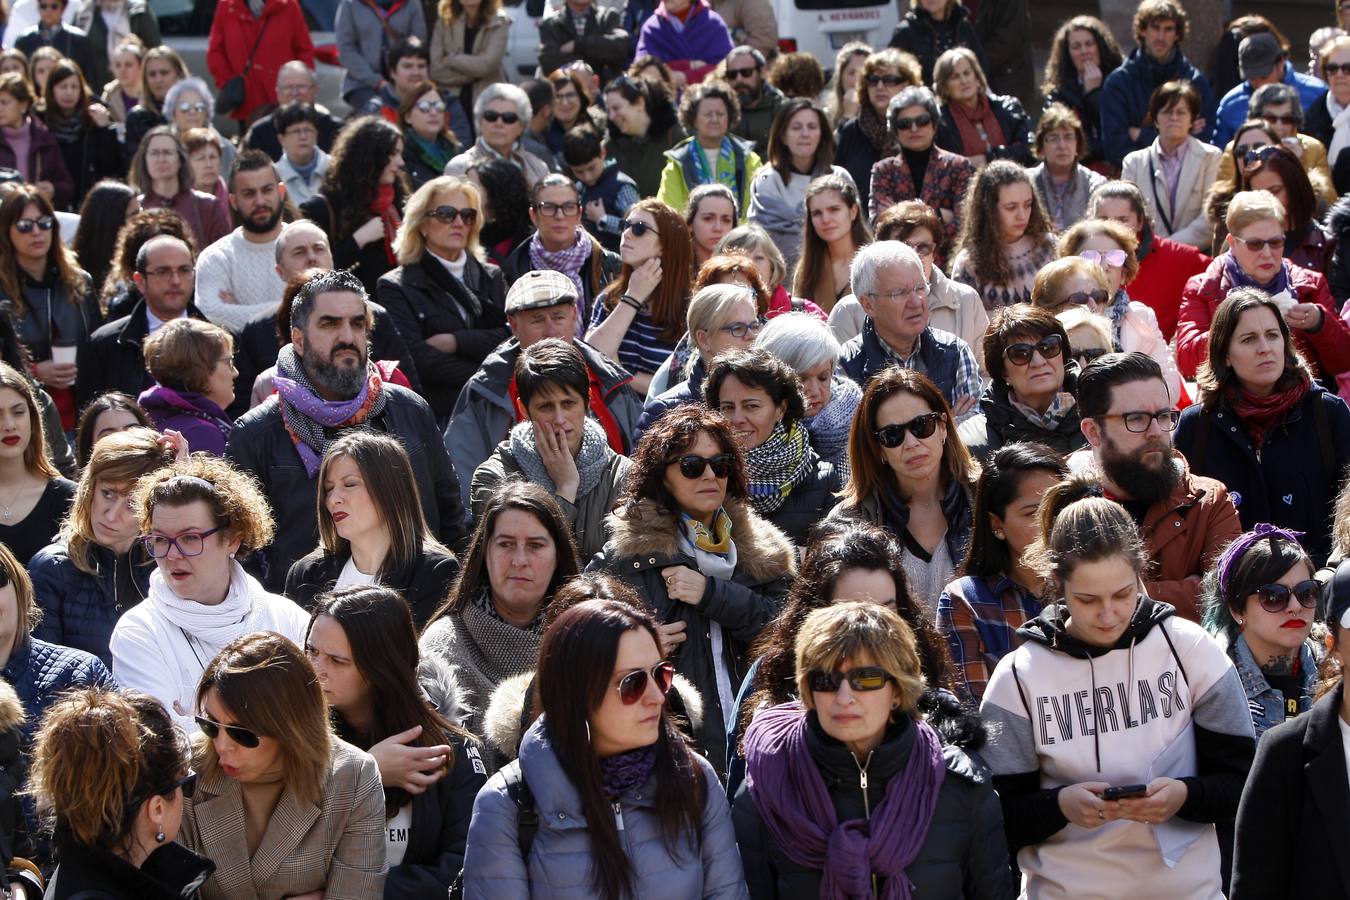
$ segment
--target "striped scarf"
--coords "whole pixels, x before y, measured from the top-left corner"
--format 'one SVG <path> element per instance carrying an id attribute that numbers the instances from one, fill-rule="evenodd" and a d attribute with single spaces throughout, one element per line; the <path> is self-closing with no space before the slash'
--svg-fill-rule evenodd
<path id="1" fill-rule="evenodd" d="M 780 419 L 767 441 L 744 454 L 750 478 L 750 498 L 757 512 L 766 516 L 771 515 L 781 507 L 793 489 L 807 478 L 813 468 L 807 429 L 798 421 L 787 428 Z"/>

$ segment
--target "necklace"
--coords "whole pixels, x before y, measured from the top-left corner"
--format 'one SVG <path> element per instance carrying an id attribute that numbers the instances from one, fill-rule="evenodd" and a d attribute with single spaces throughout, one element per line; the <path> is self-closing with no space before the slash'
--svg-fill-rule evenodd
<path id="1" fill-rule="evenodd" d="M 17 504 L 18 499 L 24 490 L 24 485 L 20 484 L 11 498 L 8 504 L 0 500 L 0 515 L 7 524 L 12 519 L 12 507 Z"/>

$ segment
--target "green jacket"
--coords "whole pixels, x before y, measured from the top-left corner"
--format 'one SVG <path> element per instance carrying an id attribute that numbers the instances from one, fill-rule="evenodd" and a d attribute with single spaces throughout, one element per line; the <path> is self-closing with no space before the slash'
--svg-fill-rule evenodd
<path id="1" fill-rule="evenodd" d="M 664 155 L 668 160 L 662 172 L 657 198 L 678 211 L 683 212 L 687 204 L 690 191 L 695 185 L 693 154 L 697 149 L 695 136 L 682 141 Z M 750 144 L 737 137 L 732 137 L 736 183 L 733 192 L 737 198 L 739 223 L 745 223 L 750 204 L 750 187 L 755 174 L 763 165 L 761 158 L 755 153 Z"/>

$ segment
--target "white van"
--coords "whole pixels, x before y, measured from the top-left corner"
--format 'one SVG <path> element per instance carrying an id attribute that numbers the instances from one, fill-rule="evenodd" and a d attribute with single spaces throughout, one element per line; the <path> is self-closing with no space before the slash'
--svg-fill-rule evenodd
<path id="1" fill-rule="evenodd" d="M 886 47 L 900 18 L 898 0 L 772 0 L 779 27 L 779 47 L 782 52 L 811 52 L 827 71 L 832 71 L 837 51 L 850 41 L 861 41 L 878 50 Z"/>

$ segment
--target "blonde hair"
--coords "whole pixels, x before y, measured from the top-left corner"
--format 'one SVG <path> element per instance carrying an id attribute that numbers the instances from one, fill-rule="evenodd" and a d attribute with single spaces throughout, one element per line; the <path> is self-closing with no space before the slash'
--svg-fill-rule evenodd
<path id="1" fill-rule="evenodd" d="M 1265 190 L 1252 190 L 1237 192 L 1229 202 L 1225 219 L 1225 223 L 1230 235 L 1236 235 L 1237 232 L 1261 221 L 1274 221 L 1283 231 L 1286 215 L 1284 207 L 1273 194 Z"/>
<path id="2" fill-rule="evenodd" d="M 1103 290 L 1108 290 L 1108 283 L 1104 274 L 1099 266 L 1077 256 L 1066 256 L 1048 263 L 1038 270 L 1034 279 L 1031 302 L 1035 307 L 1054 311 L 1064 304 L 1063 286 L 1072 276 L 1079 275 L 1089 277 Z"/>
<path id="3" fill-rule="evenodd" d="M 1069 336 L 1072 352 L 1076 354 L 1080 350 L 1088 348 L 1076 342 L 1073 337 L 1075 332 L 1088 332 L 1095 341 L 1091 349 L 1104 349 L 1110 352 L 1114 347 L 1111 321 L 1104 316 L 1093 313 L 1084 306 L 1074 305 L 1055 315 Z"/>
<path id="4" fill-rule="evenodd" d="M 893 680 L 899 713 L 911 714 L 926 686 L 915 637 L 910 627 L 892 607 L 868 601 L 853 601 L 834 604 L 811 612 L 804 620 L 795 640 L 796 676 L 799 695 L 804 699 L 812 696 L 809 684 L 811 670 L 833 671 L 850 662 L 856 664 L 864 658 L 885 670 Z"/>
<path id="5" fill-rule="evenodd" d="M 482 262 L 485 253 L 478 240 L 484 223 L 483 199 L 478 186 L 467 179 L 453 176 L 440 176 L 427 182 L 410 196 L 405 207 L 404 216 L 392 246 L 400 265 L 411 265 L 420 262 L 426 249 L 425 240 L 419 229 L 430 217 L 437 196 L 456 191 L 463 193 L 477 214 L 467 236 L 466 251 Z"/>
<path id="6" fill-rule="evenodd" d="M 144 341 L 143 352 L 146 369 L 157 383 L 175 390 L 196 393 L 206 393 L 212 371 L 221 358 L 233 355 L 234 340 L 230 332 L 213 323 L 191 318 L 183 318 L 167 322 Z"/>

